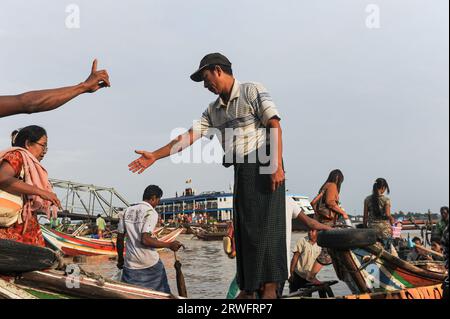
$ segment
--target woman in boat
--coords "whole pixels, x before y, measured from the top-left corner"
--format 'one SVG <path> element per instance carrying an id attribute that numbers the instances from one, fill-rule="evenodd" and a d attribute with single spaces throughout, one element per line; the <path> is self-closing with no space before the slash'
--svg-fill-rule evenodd
<path id="1" fill-rule="evenodd" d="M 21 209 L 9 216 L 8 222 L 4 220 L 0 226 L 0 239 L 12 240 L 37 246 L 45 246 L 45 244 L 36 215 L 37 212 L 46 212 L 48 217 L 53 213 L 52 218 L 56 216 L 57 208 L 61 206 L 60 202 L 54 193 L 48 179 L 48 174 L 44 167 L 40 163 L 46 154 L 48 149 L 48 140 L 46 131 L 42 127 L 36 126 L 29 126 L 13 132 L 12 137 L 12 148 L 0 152 L 0 194 L 8 194 L 22 197 L 23 204 Z M 7 205 L 7 201 L 0 201 L 0 205 Z M 14 220 L 10 226 L 11 220 Z"/>
<path id="2" fill-rule="evenodd" d="M 342 184 L 344 180 L 344 176 L 341 170 L 337 169 L 330 172 L 329 177 L 319 190 L 319 194 L 314 198 L 311 204 L 315 212 L 315 219 L 321 223 L 330 226 L 334 226 L 339 218 L 342 217 L 346 223 L 346 224 L 351 225 L 349 218 L 345 210 L 341 207 L 339 198 Z M 319 284 L 319 282 L 316 278 L 317 275 L 323 267 L 332 263 L 332 260 L 326 248 L 323 248 L 319 256 L 313 266 L 306 279 L 311 282 Z"/>
<path id="3" fill-rule="evenodd" d="M 390 189 L 388 183 L 385 178 L 378 178 L 373 185 L 372 194 L 367 197 L 364 202 L 364 216 L 363 223 L 366 228 L 374 229 L 377 231 L 379 240 L 387 247 L 390 249 L 393 239 L 392 227 L 395 223 L 395 219 L 391 216 L 391 200 L 384 193 L 390 194 Z"/>
<path id="4" fill-rule="evenodd" d="M 341 170 L 337 169 L 332 171 L 326 181 L 319 190 L 319 194 L 314 198 L 311 204 L 315 211 L 315 219 L 324 224 L 331 226 L 335 225 L 340 216 L 345 220 L 349 220 L 348 216 L 344 209 L 340 206 L 340 202 L 339 198 L 342 184 L 344 180 L 344 176 Z"/>

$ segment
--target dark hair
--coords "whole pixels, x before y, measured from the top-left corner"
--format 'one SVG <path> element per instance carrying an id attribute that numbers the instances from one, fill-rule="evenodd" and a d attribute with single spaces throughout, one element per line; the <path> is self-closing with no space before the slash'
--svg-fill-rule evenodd
<path id="1" fill-rule="evenodd" d="M 437 236 L 432 236 L 430 240 L 431 244 L 435 243 L 441 245 L 441 237 Z"/>
<path id="2" fill-rule="evenodd" d="M 375 216 L 383 216 L 383 212 L 381 212 L 380 207 L 380 199 L 378 194 L 378 190 L 382 190 L 381 189 L 386 187 L 388 195 L 390 193 L 390 189 L 386 179 L 382 178 L 378 178 L 375 182 L 373 186 L 373 191 L 371 199 L 373 212 Z"/>
<path id="3" fill-rule="evenodd" d="M 229 75 L 233 76 L 233 74 L 232 67 L 230 66 L 219 64 L 212 64 L 207 67 L 207 70 L 212 71 L 213 71 L 217 68 L 215 67 L 219 67 L 223 70 L 222 71 Z"/>
<path id="4" fill-rule="evenodd" d="M 25 127 L 21 129 L 13 131 L 11 135 L 12 143 L 10 144 L 14 147 L 18 147 L 25 148 L 26 144 L 27 141 L 33 143 L 35 143 L 39 141 L 42 137 L 47 135 L 47 133 L 43 127 L 33 125 L 31 126 Z"/>
<path id="5" fill-rule="evenodd" d="M 156 198 L 160 198 L 163 196 L 163 192 L 160 187 L 159 187 L 155 185 L 149 185 L 145 190 L 143 196 L 143 200 L 150 200 L 154 195 Z"/>
<path id="6" fill-rule="evenodd" d="M 445 207 L 441 207 L 440 210 L 441 215 L 443 212 L 444 211 L 446 211 L 448 215 L 449 211 L 449 207 L 447 206 L 443 206 Z"/>
<path id="7" fill-rule="evenodd" d="M 341 189 L 341 184 L 342 184 L 344 180 L 344 176 L 341 170 L 337 169 L 332 171 L 331 171 L 328 178 L 325 183 L 324 183 L 320 189 L 319 193 L 323 191 L 323 189 L 327 183 L 335 183 L 337 186 L 339 194 Z"/>
<path id="8" fill-rule="evenodd" d="M 412 240 L 412 242 L 419 241 L 422 243 L 422 240 L 418 237 L 414 237 Z"/>
<path id="9" fill-rule="evenodd" d="M 99 214 L 98 213 L 97 218 L 100 218 L 102 216 Z"/>

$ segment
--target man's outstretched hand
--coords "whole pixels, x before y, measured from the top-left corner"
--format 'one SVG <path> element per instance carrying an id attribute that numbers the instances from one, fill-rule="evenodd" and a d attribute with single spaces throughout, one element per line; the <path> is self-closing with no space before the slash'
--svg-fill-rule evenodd
<path id="1" fill-rule="evenodd" d="M 93 93 L 102 88 L 111 86 L 108 73 L 106 70 L 103 70 L 97 71 L 97 63 L 98 63 L 97 59 L 95 59 L 92 66 L 91 73 L 87 79 L 84 83 L 86 87 L 86 92 L 91 93 Z"/>
<path id="2" fill-rule="evenodd" d="M 142 174 L 145 170 L 155 163 L 157 159 L 153 153 L 144 151 L 135 151 L 135 153 L 141 155 L 141 157 L 128 165 L 130 171 L 134 173 Z"/>

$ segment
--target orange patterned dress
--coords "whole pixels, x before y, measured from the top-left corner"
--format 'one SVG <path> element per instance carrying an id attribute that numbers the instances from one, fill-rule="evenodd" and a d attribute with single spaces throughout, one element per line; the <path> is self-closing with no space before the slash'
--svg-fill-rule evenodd
<path id="1" fill-rule="evenodd" d="M 0 227 L 0 239 L 12 240 L 23 243 L 32 245 L 37 246 L 45 247 L 45 243 L 40 226 L 37 219 L 36 214 L 33 214 L 31 218 L 29 219 L 26 232 L 22 235 L 24 224 L 19 224 L 17 223 L 10 227 L 6 228 Z M 23 160 L 22 156 L 19 151 L 15 151 L 10 153 L 5 156 L 4 161 L 8 162 L 12 167 L 15 171 L 16 177 L 19 177 L 22 169 L 23 164 Z"/>

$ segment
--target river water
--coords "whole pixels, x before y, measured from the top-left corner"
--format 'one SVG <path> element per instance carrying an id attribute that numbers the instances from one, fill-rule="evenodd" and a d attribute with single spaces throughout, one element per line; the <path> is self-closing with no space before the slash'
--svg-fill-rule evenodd
<path id="1" fill-rule="evenodd" d="M 222 241 L 213 241 L 209 242 L 196 239 L 191 235 L 179 235 L 178 240 L 185 244 L 186 250 L 182 250 L 177 253 L 177 257 L 182 264 L 182 270 L 184 275 L 189 298 L 200 299 L 222 299 L 226 298 L 229 286 L 235 276 L 236 268 L 236 260 L 228 258 L 223 251 Z M 88 257 L 80 264 L 85 270 L 98 273 L 108 278 L 112 278 L 117 274 L 116 261 L 111 260 L 107 257 Z M 174 253 L 170 251 L 161 251 L 160 255 L 166 269 L 172 293 L 178 294 L 177 289 L 174 265 Z M 317 276 L 320 281 L 338 280 L 332 266 L 327 266 Z M 351 292 L 343 282 L 340 282 L 332 287 L 336 296 L 345 295 Z M 293 251 L 297 241 L 307 234 L 294 232 L 291 241 L 291 251 Z M 289 293 L 287 287 L 285 287 L 285 294 Z"/>

